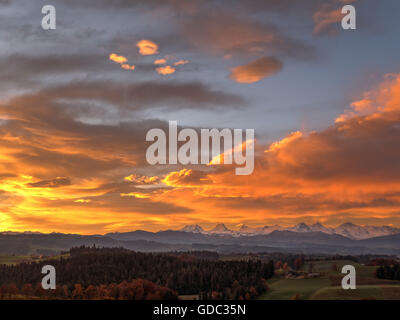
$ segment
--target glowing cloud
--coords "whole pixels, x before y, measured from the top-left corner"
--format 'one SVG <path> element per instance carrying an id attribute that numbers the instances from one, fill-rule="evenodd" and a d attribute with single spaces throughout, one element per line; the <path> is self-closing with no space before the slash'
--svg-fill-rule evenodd
<path id="1" fill-rule="evenodd" d="M 337 123 L 341 123 L 358 116 L 368 115 L 371 117 L 376 117 L 385 112 L 398 112 L 400 109 L 400 75 L 396 74 L 385 74 L 385 81 L 380 84 L 377 88 L 364 93 L 362 99 L 354 102 L 350 105 L 351 110 L 347 110 L 334 120 Z"/>
<path id="2" fill-rule="evenodd" d="M 120 64 L 127 62 L 127 58 L 123 56 L 120 56 L 114 53 L 111 53 L 109 56 L 109 58 L 110 60 Z"/>
<path id="3" fill-rule="evenodd" d="M 201 185 L 210 184 L 213 182 L 209 178 L 207 173 L 202 171 L 195 171 L 191 169 L 186 169 L 186 168 L 179 171 L 170 172 L 162 181 L 165 185 L 173 187 L 195 187 Z"/>
<path id="4" fill-rule="evenodd" d="M 162 67 L 156 68 L 156 70 L 159 74 L 163 75 L 167 75 L 175 73 L 176 69 L 168 65 L 164 67 Z"/>
<path id="5" fill-rule="evenodd" d="M 124 180 L 136 183 L 137 184 L 141 185 L 156 184 L 160 182 L 160 178 L 157 176 L 140 176 L 133 174 L 124 178 Z"/>
<path id="6" fill-rule="evenodd" d="M 316 35 L 326 32 L 330 31 L 330 27 L 334 24 L 336 24 L 340 22 L 343 16 L 342 12 L 341 14 L 341 9 L 331 9 L 330 6 L 325 4 L 318 9 L 319 10 L 315 12 L 313 16 L 314 24 L 314 28 L 313 33 Z"/>
<path id="7" fill-rule="evenodd" d="M 140 40 L 136 45 L 139 49 L 139 53 L 142 55 L 153 55 L 158 53 L 158 45 L 153 42 L 149 40 Z"/>
<path id="8" fill-rule="evenodd" d="M 235 81 L 239 83 L 246 83 L 248 84 L 257 82 L 278 72 L 282 69 L 283 65 L 281 61 L 273 57 L 263 57 L 248 64 L 236 67 L 231 70 L 230 78 Z"/>
<path id="9" fill-rule="evenodd" d="M 275 142 L 270 145 L 269 149 L 264 152 L 271 152 L 276 151 L 287 145 L 297 139 L 302 137 L 303 134 L 299 131 L 298 131 L 291 133 L 291 134 L 279 141 Z"/>
<path id="10" fill-rule="evenodd" d="M 190 62 L 187 60 L 180 60 L 176 62 L 173 64 L 175 66 L 184 65 Z"/>
<path id="11" fill-rule="evenodd" d="M 74 201 L 76 203 L 89 203 L 92 201 L 88 199 L 79 199 Z"/>
<path id="12" fill-rule="evenodd" d="M 151 195 L 150 194 L 146 194 L 140 193 L 130 192 L 132 193 L 121 193 L 120 196 L 123 197 L 133 197 L 139 199 L 146 199 L 151 197 Z"/>
<path id="13" fill-rule="evenodd" d="M 225 151 L 217 156 L 211 159 L 211 160 L 208 164 L 208 166 L 217 165 L 225 163 L 225 158 L 233 156 L 236 153 L 243 153 L 246 149 L 247 147 L 251 147 L 251 145 L 254 149 L 255 140 L 247 140 L 243 142 L 242 143 L 235 146 L 230 150 Z"/>
<path id="14" fill-rule="evenodd" d="M 167 60 L 166 62 L 166 59 L 158 59 L 154 61 L 154 62 L 155 65 L 159 65 L 166 64 Z"/>
<path id="15" fill-rule="evenodd" d="M 126 70 L 134 70 L 135 68 L 135 66 L 134 65 L 122 64 L 121 67 L 122 68 Z"/>

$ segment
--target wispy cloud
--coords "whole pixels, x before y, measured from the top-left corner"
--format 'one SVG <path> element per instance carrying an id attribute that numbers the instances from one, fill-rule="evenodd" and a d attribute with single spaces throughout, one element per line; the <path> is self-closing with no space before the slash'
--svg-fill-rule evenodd
<path id="1" fill-rule="evenodd" d="M 175 62 L 174 61 L 173 65 L 176 66 L 188 64 L 190 62 L 187 60 L 180 60 Z"/>

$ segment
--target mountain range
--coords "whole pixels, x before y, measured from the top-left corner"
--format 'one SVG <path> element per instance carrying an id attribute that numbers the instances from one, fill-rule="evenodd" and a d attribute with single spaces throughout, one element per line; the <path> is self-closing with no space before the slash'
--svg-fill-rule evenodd
<path id="1" fill-rule="evenodd" d="M 302 233 L 313 232 L 320 232 L 333 235 L 340 235 L 350 239 L 359 240 L 383 236 L 398 234 L 400 233 L 400 228 L 396 228 L 389 226 L 362 226 L 347 222 L 335 228 L 326 227 L 319 223 L 308 225 L 305 223 L 300 223 L 291 227 L 284 227 L 277 225 L 258 227 L 254 228 L 243 225 L 237 230 L 231 230 L 222 223 L 218 224 L 212 229 L 207 231 L 198 225 L 188 225 L 181 229 L 180 231 L 195 233 L 210 234 L 228 234 L 234 236 L 259 235 L 266 235 L 276 231 L 289 231 Z"/>
<path id="2" fill-rule="evenodd" d="M 21 232 L 0 232 L 0 255 L 22 255 L 35 254 L 44 255 L 57 254 L 76 246 L 121 247 L 137 251 L 155 252 L 205 250 L 223 253 L 241 253 L 280 252 L 284 253 L 325 254 L 333 255 L 338 254 L 376 254 L 380 255 L 387 254 L 400 256 L 400 230 L 389 226 L 358 226 L 347 222 L 335 228 L 328 228 L 318 223 L 311 225 L 301 223 L 293 227 L 267 226 L 260 228 L 252 228 L 242 225 L 239 230 L 231 230 L 221 223 L 210 230 L 204 230 L 201 226 L 195 225 L 186 226 L 180 230 L 169 230 L 154 232 L 139 230 L 127 232 L 116 232 L 103 235 L 88 235 L 53 233 Z"/>

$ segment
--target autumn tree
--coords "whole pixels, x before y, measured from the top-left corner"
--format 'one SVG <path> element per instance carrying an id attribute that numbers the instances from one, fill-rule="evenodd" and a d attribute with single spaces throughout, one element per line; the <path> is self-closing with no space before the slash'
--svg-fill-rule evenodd
<path id="1" fill-rule="evenodd" d="M 304 265 L 304 259 L 303 257 L 300 257 L 296 258 L 296 259 L 294 263 L 294 266 L 296 270 L 300 270 L 303 265 Z"/>
<path id="2" fill-rule="evenodd" d="M 81 285 L 82 284 L 75 284 L 74 289 L 72 294 L 72 298 L 77 300 L 82 299 L 83 299 L 83 289 Z"/>
<path id="3" fill-rule="evenodd" d="M 21 290 L 21 293 L 26 296 L 32 296 L 34 291 L 32 284 L 28 283 L 26 285 L 25 283 Z"/>

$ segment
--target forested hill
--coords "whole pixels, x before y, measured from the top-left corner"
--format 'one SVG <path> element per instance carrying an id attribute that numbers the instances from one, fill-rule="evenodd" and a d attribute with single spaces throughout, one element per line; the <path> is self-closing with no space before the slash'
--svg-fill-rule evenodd
<path id="1" fill-rule="evenodd" d="M 20 289 L 26 284 L 37 285 L 42 279 L 41 269 L 43 265 L 48 264 L 52 265 L 56 268 L 57 278 L 57 286 L 66 286 L 71 292 L 78 283 L 82 288 L 104 285 L 118 284 L 124 281 L 131 281 L 135 279 L 144 279 L 152 282 L 157 285 L 166 287 L 171 289 L 180 295 L 187 294 L 194 294 L 207 295 L 208 297 L 233 299 L 246 298 L 254 298 L 265 291 L 267 287 L 264 280 L 273 276 L 274 268 L 273 260 L 267 263 L 258 260 L 240 261 L 219 261 L 205 257 L 187 256 L 159 253 L 145 253 L 135 252 L 120 248 L 95 248 L 82 247 L 70 249 L 70 258 L 37 262 L 23 263 L 13 266 L 0 266 L 0 285 L 14 284 Z"/>

